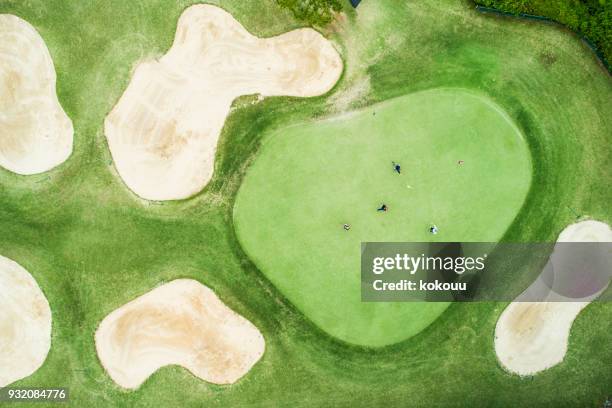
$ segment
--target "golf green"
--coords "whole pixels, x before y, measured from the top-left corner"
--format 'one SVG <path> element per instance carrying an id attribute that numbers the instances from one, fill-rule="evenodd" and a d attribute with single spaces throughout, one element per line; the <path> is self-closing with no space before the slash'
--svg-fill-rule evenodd
<path id="1" fill-rule="evenodd" d="M 498 241 L 518 214 L 530 185 L 531 165 L 527 145 L 518 129 L 498 106 L 484 96 L 458 89 L 437 89 L 407 95 L 349 114 L 322 121 L 277 130 L 266 136 L 257 158 L 248 170 L 235 202 L 234 219 L 238 238 L 245 251 L 262 272 L 314 323 L 332 336 L 350 343 L 375 347 L 395 343 L 417 334 L 431 323 L 448 307 L 448 303 L 363 303 L 360 299 L 360 242 L 368 241 Z M 401 174 L 395 173 L 392 161 L 401 164 Z M 439 233 L 433 236 L 428 228 L 438 226 Z M 387 212 L 376 211 L 384 203 L 389 207 Z M 342 228 L 345 223 L 350 225 L 349 231 Z"/>

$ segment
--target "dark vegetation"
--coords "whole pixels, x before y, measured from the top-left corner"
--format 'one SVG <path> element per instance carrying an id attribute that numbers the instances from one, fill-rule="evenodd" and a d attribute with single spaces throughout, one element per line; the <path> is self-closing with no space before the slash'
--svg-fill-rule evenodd
<path id="1" fill-rule="evenodd" d="M 476 4 L 497 9 L 501 11 L 519 15 L 524 14 L 542 16 L 563 24 L 587 38 L 598 50 L 608 64 L 608 70 L 612 59 L 612 0 L 475 0 Z"/>
<path id="2" fill-rule="evenodd" d="M 275 0 L 282 7 L 290 10 L 298 20 L 305 22 L 313 26 L 323 26 L 330 23 L 333 19 L 333 13 L 342 10 L 340 0 Z"/>

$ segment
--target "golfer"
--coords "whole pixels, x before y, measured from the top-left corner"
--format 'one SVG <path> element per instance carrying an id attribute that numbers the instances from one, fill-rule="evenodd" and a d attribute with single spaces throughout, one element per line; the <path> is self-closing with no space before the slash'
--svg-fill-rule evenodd
<path id="1" fill-rule="evenodd" d="M 401 174 L 401 167 L 399 163 L 392 162 L 394 170 L 399 174 Z"/>

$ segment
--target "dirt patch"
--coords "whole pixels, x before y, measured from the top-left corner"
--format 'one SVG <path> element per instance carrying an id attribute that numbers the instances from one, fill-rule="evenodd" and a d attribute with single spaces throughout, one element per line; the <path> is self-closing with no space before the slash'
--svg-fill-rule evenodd
<path id="1" fill-rule="evenodd" d="M 13 15 L 0 14 L 0 166 L 15 173 L 27 175 L 45 172 L 65 161 L 72 153 L 73 131 L 72 124 L 60 105 L 56 93 L 56 74 L 50 54 L 42 38 L 30 24 Z"/>
<path id="2" fill-rule="evenodd" d="M 15 262 L 0 255 L 0 388 L 33 374 L 43 363 L 50 349 L 51 337 L 51 312 L 48 302 L 35 280 L 25 269 Z"/>
<path id="3" fill-rule="evenodd" d="M 228 13 L 217 7 L 209 5 L 196 5 L 188 8 L 180 17 L 174 42 L 170 50 L 158 60 L 144 62 L 138 65 L 128 87 L 105 121 L 105 132 L 118 172 L 128 187 L 142 198 L 153 200 L 171 200 L 187 198 L 197 193 L 209 182 L 213 173 L 216 148 L 219 136 L 233 100 L 241 95 L 258 94 L 265 96 L 287 96 L 308 97 L 324 94 L 334 86 L 342 73 L 342 59 L 329 41 L 312 29 L 299 29 L 271 38 L 258 38 L 250 34 Z"/>
<path id="4" fill-rule="evenodd" d="M 212 291 L 195 280 L 179 279 L 163 285 L 128 303 L 108 315 L 99 326 L 95 338 L 98 355 L 103 365 L 113 380 L 122 387 L 130 389 L 138 388 L 146 379 L 161 367 L 169 365 L 180 365 L 205 381 L 217 384 L 231 384 L 246 374 L 261 357 L 265 348 L 264 338 L 254 325 L 227 307 Z"/>

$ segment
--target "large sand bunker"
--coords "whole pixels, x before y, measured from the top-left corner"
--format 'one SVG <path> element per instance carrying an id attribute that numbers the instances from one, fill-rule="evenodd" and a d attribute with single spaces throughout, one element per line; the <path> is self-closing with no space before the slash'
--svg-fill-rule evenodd
<path id="1" fill-rule="evenodd" d="M 107 316 L 100 325 L 95 336 L 97 352 L 103 365 L 113 380 L 122 387 L 132 389 L 139 387 L 147 378 L 161 367 L 176 364 L 184 367 L 203 380 L 218 384 L 231 384 L 246 374 L 264 353 L 265 343 L 261 333 L 250 322 L 227 307 L 211 290 L 194 280 L 180 279 L 161 286 L 124 305 Z"/>
<path id="2" fill-rule="evenodd" d="M 551 367 L 561 362 L 566 354 L 571 326 L 581 310 L 599 295 L 596 294 L 580 301 L 530 302 L 520 302 L 520 296 L 504 310 L 497 323 L 495 333 L 495 351 L 500 362 L 507 370 L 520 375 L 531 375 Z M 585 221 L 568 226 L 558 237 L 558 242 L 612 242 L 612 232 L 607 224 L 595 221 Z"/>
<path id="3" fill-rule="evenodd" d="M 25 269 L 10 259 L 0 256 L 0 388 L 33 374 L 43 363 L 50 349 L 51 337 L 51 312 L 47 300 L 34 279 Z"/>
<path id="4" fill-rule="evenodd" d="M 72 124 L 60 105 L 56 93 L 56 74 L 50 54 L 43 40 L 34 28 L 26 22 L 15 16 L 3 14 L 0 17 L 0 166 L 18 174 L 27 175 L 44 172 L 64 162 L 72 152 L 73 130 Z"/>
<path id="5" fill-rule="evenodd" d="M 304 97 L 320 95 L 330 90 L 340 77 L 342 69 L 340 56 L 328 40 L 312 29 L 299 29 L 271 38 L 256 38 L 248 32 L 228 13 L 218 7 L 207 5 L 196 5 L 188 8 L 180 17 L 173 45 L 169 51 L 158 60 L 144 62 L 138 65 L 127 89 L 105 120 L 105 132 L 118 172 L 128 187 L 142 198 L 153 200 L 170 200 L 187 198 L 199 192 L 212 177 L 217 141 L 233 100 L 240 95 L 259 94 L 266 96 L 278 96 L 282 95 Z"/>

